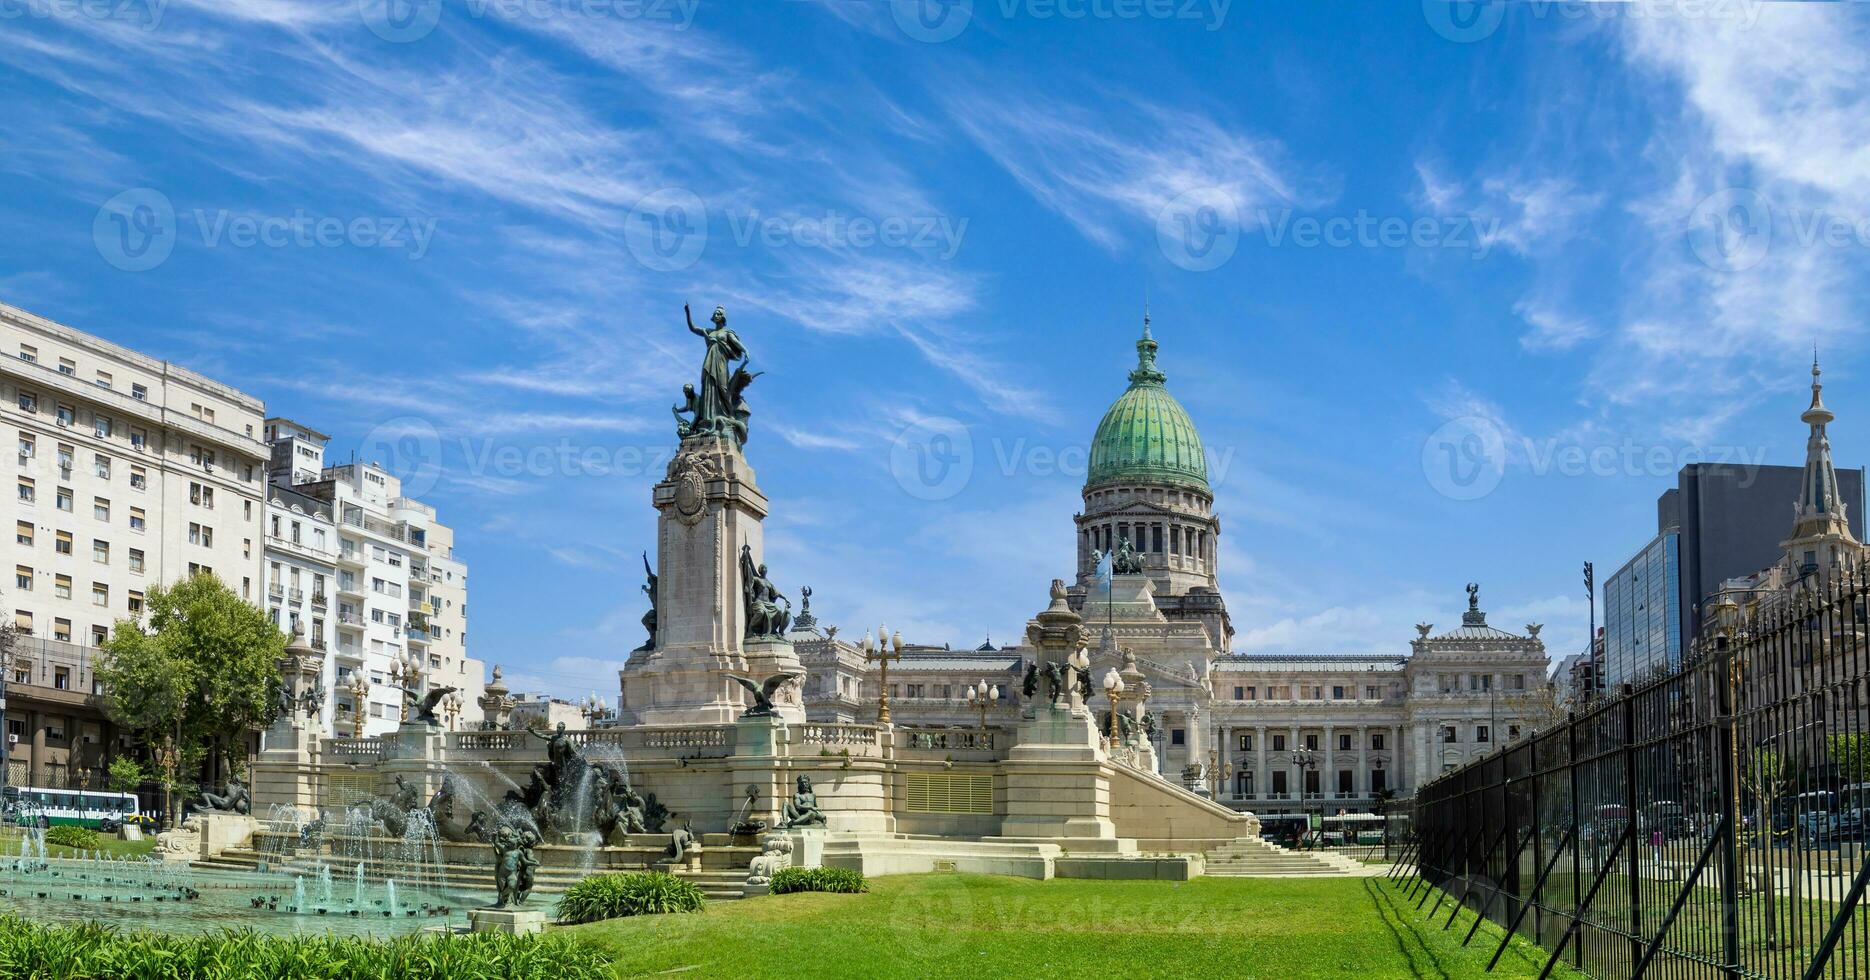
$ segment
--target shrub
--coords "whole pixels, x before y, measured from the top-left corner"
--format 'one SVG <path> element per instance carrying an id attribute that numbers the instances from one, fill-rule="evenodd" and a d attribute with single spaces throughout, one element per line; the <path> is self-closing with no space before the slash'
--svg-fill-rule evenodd
<path id="1" fill-rule="evenodd" d="M 628 916 L 701 911 L 705 901 L 703 894 L 694 884 L 664 872 L 633 873 L 601 875 L 581 880 L 561 896 L 557 909 L 558 920 L 567 923 L 583 923 Z"/>
<path id="2" fill-rule="evenodd" d="M 80 849 L 93 849 L 99 846 L 100 836 L 96 830 L 70 825 L 58 825 L 48 829 L 45 834 L 46 843 Z"/>
<path id="3" fill-rule="evenodd" d="M 867 893 L 867 884 L 861 872 L 836 868 L 821 867 L 812 869 L 798 868 L 785 868 L 776 873 L 771 882 L 772 894 L 784 894 L 802 892 L 821 892 L 847 894 Z"/>
<path id="4" fill-rule="evenodd" d="M 592 947 L 558 936 L 515 937 L 492 933 L 376 939 L 322 935 L 270 936 L 248 931 L 187 934 L 120 932 L 95 924 L 53 927 L 10 916 L 0 916 L 0 977 L 189 978 L 193 980 L 374 980 L 391 977 L 401 980 L 497 980 L 544 977 L 554 980 L 598 980 L 612 976 L 605 954 Z"/>

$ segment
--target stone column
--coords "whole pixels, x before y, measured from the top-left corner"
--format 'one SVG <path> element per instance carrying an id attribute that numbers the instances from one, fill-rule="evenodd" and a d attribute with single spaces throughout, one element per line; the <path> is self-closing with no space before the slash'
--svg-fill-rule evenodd
<path id="1" fill-rule="evenodd" d="M 1334 799 L 1336 795 L 1336 766 L 1335 761 L 1336 739 L 1333 725 L 1327 723 L 1324 727 L 1324 764 L 1320 782 L 1321 795 L 1327 800 Z"/>
<path id="2" fill-rule="evenodd" d="M 1390 744 L 1392 756 L 1390 777 L 1393 783 L 1389 788 L 1399 794 L 1404 791 L 1403 782 L 1409 779 L 1408 771 L 1405 767 L 1404 728 L 1400 723 L 1393 727 Z M 1412 787 L 1416 784 L 1409 780 L 1408 785 Z"/>
<path id="3" fill-rule="evenodd" d="M 1302 803 L 1304 798 L 1304 784 L 1303 769 L 1296 764 L 1297 753 L 1301 746 L 1300 726 L 1294 725 L 1289 728 L 1288 743 L 1289 767 L 1296 782 L 1292 794 L 1293 798 Z"/>
<path id="4" fill-rule="evenodd" d="M 31 736 L 31 746 L 29 760 L 29 776 L 33 786 L 46 786 L 46 781 L 44 767 L 48 760 L 46 741 L 46 718 L 40 713 L 35 711 L 30 714 Z"/>
<path id="5" fill-rule="evenodd" d="M 1257 794 L 1263 797 L 1270 792 L 1271 780 L 1267 765 L 1266 727 L 1258 724 L 1255 728 L 1255 747 L 1257 759 L 1255 779 L 1256 783 L 1255 790 Z"/>
<path id="6" fill-rule="evenodd" d="M 1369 727 L 1360 725 L 1357 730 L 1358 747 L 1357 758 L 1357 770 L 1353 783 L 1354 790 L 1358 795 L 1367 796 L 1372 792 L 1370 784 L 1369 749 Z"/>

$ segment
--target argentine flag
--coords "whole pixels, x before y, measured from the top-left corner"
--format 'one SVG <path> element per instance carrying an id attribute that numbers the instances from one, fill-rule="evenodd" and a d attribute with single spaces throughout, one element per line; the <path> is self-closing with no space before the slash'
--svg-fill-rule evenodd
<path id="1" fill-rule="evenodd" d="M 1102 555 L 1097 564 L 1095 573 L 1097 581 L 1107 597 L 1112 593 L 1114 567 L 1112 554 L 1107 551 Z"/>

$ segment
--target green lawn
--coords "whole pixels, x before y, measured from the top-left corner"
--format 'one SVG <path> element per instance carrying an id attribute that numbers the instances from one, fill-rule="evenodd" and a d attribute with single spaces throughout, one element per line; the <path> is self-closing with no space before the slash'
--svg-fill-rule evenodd
<path id="1" fill-rule="evenodd" d="M 950 874 L 874 878 L 868 895 L 800 894 L 711 904 L 702 914 L 650 916 L 569 928 L 560 932 L 599 945 L 615 957 L 621 977 L 681 971 L 704 977 L 1159 976 L 1395 978 L 1480 978 L 1501 932 L 1487 923 L 1469 948 L 1459 945 L 1473 916 L 1463 911 L 1452 929 L 1442 930 L 1449 906 L 1430 924 L 1384 879 L 1269 879 L 1201 878 L 1187 883 L 1024 879 Z M 1541 950 L 1516 942 L 1492 978 L 1535 977 L 1544 959 Z"/>

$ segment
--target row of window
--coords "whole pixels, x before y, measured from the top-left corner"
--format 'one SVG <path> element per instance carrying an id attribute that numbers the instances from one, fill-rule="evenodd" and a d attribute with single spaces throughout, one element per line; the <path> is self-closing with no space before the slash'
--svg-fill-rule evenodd
<path id="1" fill-rule="evenodd" d="M 90 419 L 93 436 L 102 440 L 114 439 L 119 429 L 114 419 L 94 410 Z M 209 472 L 213 472 L 217 459 L 216 451 L 191 442 L 187 456 L 191 462 Z M 75 428 L 78 424 L 78 410 L 72 406 L 53 402 L 54 425 L 65 428 Z M 37 415 L 40 410 L 40 400 L 35 392 L 20 388 L 16 396 L 16 405 L 22 413 Z M 139 452 L 147 451 L 148 437 L 146 429 L 127 425 L 125 429 L 131 448 Z M 250 483 L 256 479 L 257 471 L 253 463 L 245 463 L 242 478 Z M 206 414 L 204 421 L 212 422 L 212 410 L 194 406 Z"/>
<path id="2" fill-rule="evenodd" d="M 1443 725 L 1440 729 L 1440 739 L 1443 744 L 1458 744 L 1460 740 L 1459 725 Z M 1491 743 L 1493 734 L 1490 724 L 1474 724 L 1473 729 L 1473 741 L 1477 743 Z M 1517 724 L 1509 724 L 1507 733 L 1508 741 L 1517 741 L 1521 736 L 1521 727 Z"/>
<path id="3" fill-rule="evenodd" d="M 1465 690 L 1472 692 L 1485 692 L 1493 690 L 1494 674 L 1489 673 L 1451 674 L 1446 673 L 1437 675 L 1439 693 L 1456 693 Z M 1526 674 L 1501 675 L 1504 689 L 1511 691 L 1524 691 L 1526 686 Z"/>
<path id="4" fill-rule="evenodd" d="M 115 390 L 114 386 L 115 382 L 112 374 L 102 370 L 95 371 L 94 385 L 106 390 Z M 20 346 L 19 359 L 28 363 L 39 363 L 38 348 L 23 342 Z M 77 377 L 76 363 L 72 358 L 58 357 L 57 369 L 61 374 L 72 377 Z M 148 390 L 145 384 L 133 382 L 130 387 L 130 397 L 139 401 L 147 400 Z M 212 421 L 212 410 L 208 410 L 207 421 Z M 201 406 L 196 406 L 197 414 L 201 410 Z"/>
<path id="5" fill-rule="evenodd" d="M 1284 796 L 1290 792 L 1290 772 L 1284 769 L 1271 769 L 1269 794 L 1275 797 Z M 1237 796 L 1251 797 L 1255 795 L 1255 773 L 1251 770 L 1241 770 L 1235 774 L 1235 792 Z M 1354 770 L 1340 769 L 1337 773 L 1337 795 L 1348 796 L 1356 793 Z M 1315 770 L 1306 770 L 1303 775 L 1303 793 L 1313 795 L 1322 793 L 1322 773 Z M 1387 772 L 1382 769 L 1373 769 L 1369 772 L 1370 794 L 1379 794 L 1387 790 Z"/>
<path id="6" fill-rule="evenodd" d="M 1261 687 L 1257 685 L 1242 685 L 1233 687 L 1233 699 L 1237 701 L 1248 701 L 1261 700 L 1262 689 L 1267 701 L 1290 701 L 1353 700 L 1359 698 L 1357 685 L 1287 684 Z M 1363 700 L 1382 700 L 1385 696 L 1384 688 L 1379 685 L 1363 685 Z M 1294 697 L 1295 688 L 1299 694 Z"/>
<path id="7" fill-rule="evenodd" d="M 36 573 L 32 566 L 16 565 L 16 590 L 22 592 L 35 592 Z M 70 575 L 54 573 L 53 578 L 53 593 L 55 598 L 70 599 L 73 593 L 73 581 Z M 109 608 L 109 587 L 106 583 L 94 582 L 91 591 L 94 606 Z M 139 591 L 128 591 L 128 609 L 131 614 L 138 615 L 143 611 L 143 593 Z"/>
<path id="8" fill-rule="evenodd" d="M 1289 740 L 1287 734 L 1273 733 L 1268 735 L 1269 751 L 1282 752 L 1287 750 Z M 1350 752 L 1356 748 L 1356 735 L 1339 733 L 1337 737 L 1337 750 Z M 1254 733 L 1236 733 L 1237 748 L 1242 751 L 1253 751 L 1255 743 Z M 1386 747 L 1385 732 L 1369 733 L 1369 749 L 1382 752 Z M 1301 744 L 1307 751 L 1318 751 L 1321 743 L 1319 734 L 1304 734 L 1301 739 Z M 1185 740 L 1184 729 L 1175 729 L 1172 733 L 1172 744 L 1181 745 Z"/>

